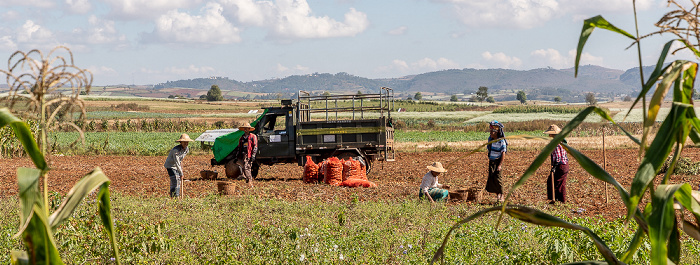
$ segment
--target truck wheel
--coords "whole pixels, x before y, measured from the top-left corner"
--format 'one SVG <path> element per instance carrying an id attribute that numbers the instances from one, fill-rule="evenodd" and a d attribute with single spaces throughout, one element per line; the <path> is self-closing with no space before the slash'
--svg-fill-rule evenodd
<path id="1" fill-rule="evenodd" d="M 256 160 L 252 165 L 251 170 L 251 175 L 255 180 L 259 172 L 260 165 Z"/>
<path id="2" fill-rule="evenodd" d="M 354 159 L 358 156 L 358 154 L 354 152 L 344 152 L 337 155 L 337 158 L 342 160 L 344 159 L 346 160 L 351 157 Z"/>
<path id="3" fill-rule="evenodd" d="M 230 179 L 234 179 L 238 178 L 241 174 L 240 166 L 236 163 L 236 159 L 233 159 L 231 160 L 225 164 L 225 171 L 226 177 Z"/>

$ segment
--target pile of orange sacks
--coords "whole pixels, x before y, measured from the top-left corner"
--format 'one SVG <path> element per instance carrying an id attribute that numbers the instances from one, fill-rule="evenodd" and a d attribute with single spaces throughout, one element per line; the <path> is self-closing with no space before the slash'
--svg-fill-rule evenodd
<path id="1" fill-rule="evenodd" d="M 310 156 L 307 156 L 305 165 L 303 178 L 304 182 L 309 183 L 323 182 L 324 183 L 335 186 L 360 187 L 376 187 L 376 184 L 368 180 L 366 174 L 366 168 L 357 160 L 350 158 L 346 160 L 341 160 L 336 157 L 331 157 L 317 164 L 313 162 Z"/>

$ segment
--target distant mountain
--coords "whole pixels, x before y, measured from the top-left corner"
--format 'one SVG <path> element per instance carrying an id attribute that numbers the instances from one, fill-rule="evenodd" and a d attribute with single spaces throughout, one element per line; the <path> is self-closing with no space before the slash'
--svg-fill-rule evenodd
<path id="1" fill-rule="evenodd" d="M 633 95 L 640 91 L 639 78 L 639 70 L 634 68 L 625 71 L 590 65 L 584 65 L 579 68 L 578 78 L 574 78 L 574 68 L 562 69 L 544 68 L 528 70 L 488 69 L 455 69 L 432 72 L 398 78 L 372 79 L 351 75 L 343 72 L 335 74 L 323 73 L 316 73 L 305 75 L 294 75 L 283 78 L 246 82 L 235 81 L 224 77 L 212 78 L 201 78 L 185 80 L 171 81 L 156 85 L 153 89 L 176 88 L 208 89 L 215 84 L 224 90 L 267 94 L 286 97 L 294 94 L 301 90 L 319 93 L 326 91 L 336 93 L 372 92 L 383 86 L 392 88 L 398 94 L 411 95 L 416 92 L 431 92 L 445 95 L 468 94 L 476 92 L 481 85 L 489 88 L 489 93 L 498 96 L 501 101 L 514 99 L 515 91 L 522 90 L 526 92 L 529 99 L 543 99 L 550 100 L 557 95 L 567 102 L 581 102 L 585 93 L 592 92 L 603 97 L 613 97 L 623 95 Z M 645 67 L 645 73 L 650 73 L 653 67 Z"/>

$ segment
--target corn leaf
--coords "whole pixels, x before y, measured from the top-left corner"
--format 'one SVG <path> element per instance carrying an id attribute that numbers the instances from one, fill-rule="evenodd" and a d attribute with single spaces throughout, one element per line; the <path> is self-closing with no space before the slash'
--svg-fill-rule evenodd
<path id="1" fill-rule="evenodd" d="M 644 230 L 640 227 L 641 228 L 638 228 L 628 247 L 627 251 L 625 251 L 621 259 L 621 261 L 628 264 L 632 261 L 633 257 L 633 256 L 641 245 L 646 234 L 645 234 Z"/>
<path id="2" fill-rule="evenodd" d="M 0 108 L 0 127 L 3 127 L 7 125 L 10 125 L 14 131 L 17 138 L 22 144 L 26 152 L 31 158 L 36 167 L 42 170 L 48 170 L 48 165 L 45 160 L 28 126 L 23 122 L 19 119 L 12 115 L 8 108 Z"/>
<path id="3" fill-rule="evenodd" d="M 41 194 L 38 187 L 41 171 L 33 168 L 18 168 L 17 171 L 20 205 L 20 228 L 18 235 L 22 233 L 24 228 L 28 225 L 35 204 L 42 205 L 43 201 L 41 198 Z"/>
<path id="4" fill-rule="evenodd" d="M 651 214 L 648 219 L 649 223 L 649 235 L 651 246 L 651 264 L 667 264 L 667 259 L 672 261 L 679 260 L 680 249 L 669 249 L 669 245 L 672 247 L 680 247 L 671 241 L 680 240 L 672 237 L 674 234 L 673 230 L 677 228 L 673 205 L 676 192 L 681 188 L 690 189 L 690 185 L 686 184 L 674 185 L 659 185 L 652 195 L 652 207 Z M 675 236 L 680 236 L 676 231 Z"/>
<path id="5" fill-rule="evenodd" d="M 659 57 L 655 68 L 650 75 L 646 83 L 642 87 L 641 91 L 636 99 L 625 116 L 625 119 L 630 114 L 632 110 L 636 105 L 647 93 L 651 88 L 659 79 L 664 72 L 666 68 L 664 67 L 665 59 L 672 45 L 675 40 L 671 40 L 665 44 Z"/>
<path id="6" fill-rule="evenodd" d="M 614 254 L 601 238 L 588 228 L 565 221 L 557 217 L 547 214 L 536 209 L 524 206 L 508 205 L 503 208 L 505 213 L 519 220 L 541 226 L 558 227 L 574 230 L 578 230 L 583 232 L 591 238 L 599 252 L 603 255 L 607 263 L 601 263 L 604 264 L 624 264 L 616 258 Z M 443 257 L 446 244 L 452 232 L 464 224 L 477 218 L 488 212 L 500 210 L 502 208 L 497 206 L 483 210 L 461 220 L 450 229 L 445 237 L 441 246 L 434 255 L 431 264 Z M 602 264 L 595 261 L 580 263 L 573 264 Z"/>
<path id="7" fill-rule="evenodd" d="M 28 224 L 22 234 L 22 238 L 27 249 L 28 258 L 31 264 L 57 265 L 64 264 L 61 259 L 57 249 L 53 233 L 48 223 L 47 217 L 44 209 L 35 204 Z"/>
<path id="8" fill-rule="evenodd" d="M 103 182 L 97 195 L 98 203 L 98 211 L 100 215 L 103 225 L 107 231 L 110 238 L 110 242 L 112 246 L 113 255 L 117 264 L 121 264 L 120 261 L 117 243 L 116 240 L 116 231 L 115 231 L 111 215 L 111 210 L 110 197 L 109 186 L 110 182 L 109 181 Z M 95 169 L 99 171 L 99 168 Z"/>
<path id="9" fill-rule="evenodd" d="M 29 265 L 28 255 L 27 255 L 26 251 L 11 250 L 10 254 L 11 264 L 16 265 Z"/>
<path id="10" fill-rule="evenodd" d="M 76 183 L 70 190 L 57 210 L 51 215 L 49 219 L 51 227 L 54 229 L 70 217 L 75 210 L 85 197 L 94 190 L 101 186 L 104 182 L 109 182 L 109 180 L 99 167 L 96 167 L 95 169 Z"/>
<path id="11" fill-rule="evenodd" d="M 657 133 L 660 137 L 656 137 L 649 148 L 641 162 L 636 174 L 632 182 L 630 193 L 630 205 L 628 208 L 627 221 L 631 217 L 641 198 L 644 193 L 653 180 L 668 156 L 676 142 L 677 138 L 673 136 L 678 134 L 682 130 L 686 130 L 685 123 L 685 114 L 692 105 L 674 103 L 669 114 L 660 127 Z"/>
<path id="12" fill-rule="evenodd" d="M 698 241 L 700 241 L 700 228 L 694 224 L 684 219 L 682 228 L 684 232 L 690 236 L 692 238 Z"/>
<path id="13" fill-rule="evenodd" d="M 545 146 L 538 156 L 536 157 L 517 182 L 513 185 L 506 198 L 507 201 L 514 191 L 524 184 L 549 157 L 551 153 L 556 147 L 569 133 L 583 122 L 588 115 L 595 112 L 603 118 L 611 122 L 619 127 L 613 120 L 604 110 L 594 106 L 586 108 L 578 114 L 563 128 L 561 132 L 552 139 L 549 144 Z M 632 140 L 639 144 L 638 140 L 625 131 Z"/>
<path id="14" fill-rule="evenodd" d="M 577 48 L 577 53 L 575 61 L 575 76 L 577 76 L 579 63 L 583 48 L 589 37 L 592 33 L 595 28 L 599 28 L 609 30 L 613 32 L 618 33 L 631 39 L 636 41 L 636 38 L 632 35 L 623 30 L 616 27 L 599 15 L 585 20 L 583 26 L 579 40 Z"/>
<path id="15" fill-rule="evenodd" d="M 444 256 L 444 251 L 448 241 L 453 231 L 457 229 L 463 225 L 489 212 L 496 211 L 501 209 L 501 207 L 497 206 L 485 209 L 484 209 L 461 220 L 454 225 L 450 229 L 445 236 L 441 245 L 438 249 L 434 255 L 432 261 L 431 259 L 431 264 L 433 264 Z"/>
<path id="16" fill-rule="evenodd" d="M 679 80 L 682 72 L 688 69 L 693 63 L 691 62 L 678 60 L 671 63 L 670 68 L 662 77 L 662 79 L 657 88 L 649 103 L 649 107 L 647 117 L 648 117 L 644 125 L 646 127 L 652 126 L 654 123 L 662 102 L 669 90 L 674 81 Z"/>

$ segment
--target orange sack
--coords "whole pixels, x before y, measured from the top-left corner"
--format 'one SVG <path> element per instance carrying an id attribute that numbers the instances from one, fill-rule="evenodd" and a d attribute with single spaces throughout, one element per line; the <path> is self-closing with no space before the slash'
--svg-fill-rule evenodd
<path id="1" fill-rule="evenodd" d="M 341 185 L 339 186 L 352 187 L 359 187 L 372 188 L 376 188 L 377 186 L 376 184 L 368 180 L 358 179 L 348 179 L 339 184 Z"/>
<path id="2" fill-rule="evenodd" d="M 310 156 L 306 156 L 306 162 L 304 166 L 303 181 L 307 183 L 318 182 L 318 177 L 319 165 L 315 164 Z"/>
<path id="3" fill-rule="evenodd" d="M 348 179 L 362 179 L 367 180 L 366 174 L 364 169 L 360 161 L 352 159 L 352 157 L 347 160 L 343 160 L 343 178 L 342 180 L 344 181 Z"/>
<path id="4" fill-rule="evenodd" d="M 324 182 L 327 184 L 337 186 L 342 182 L 343 174 L 342 176 L 343 167 L 343 163 L 336 157 L 330 157 L 324 162 L 326 162 L 324 178 Z"/>

